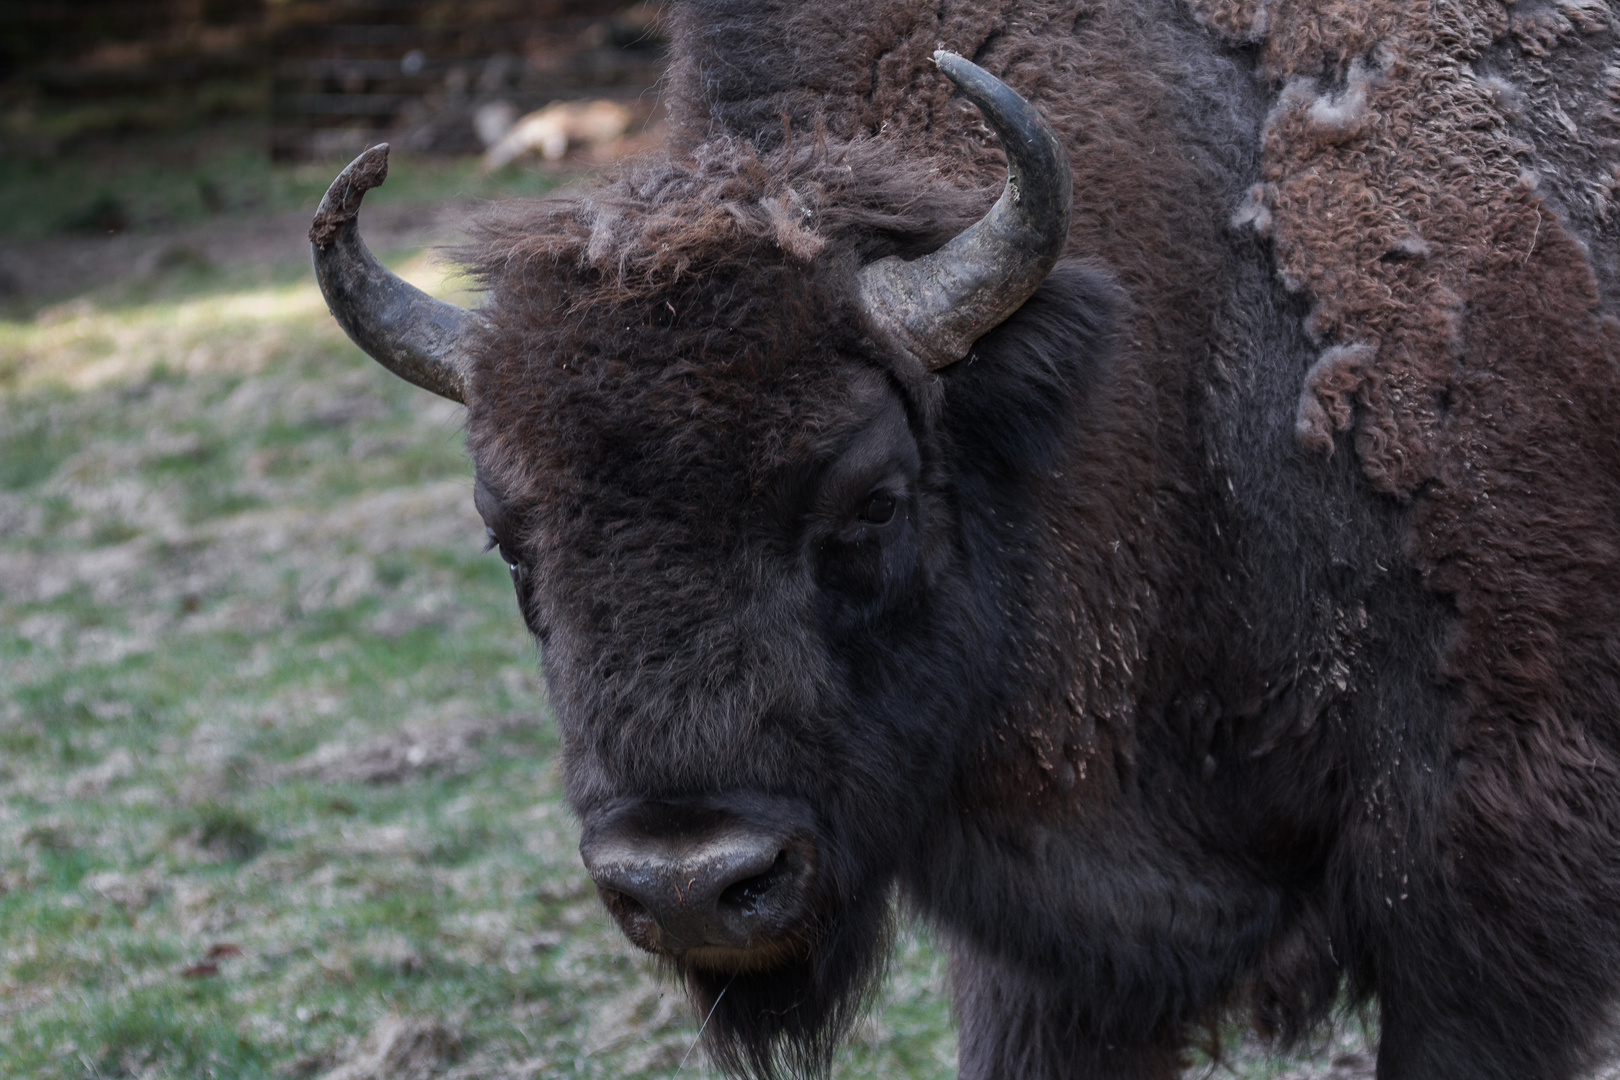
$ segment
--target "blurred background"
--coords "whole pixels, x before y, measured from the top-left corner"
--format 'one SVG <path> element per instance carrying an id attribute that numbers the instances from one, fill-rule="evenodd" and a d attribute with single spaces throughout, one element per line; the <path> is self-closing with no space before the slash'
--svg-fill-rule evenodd
<path id="1" fill-rule="evenodd" d="M 466 3 L 423 0 L 12 0 L 0 10 L 0 98 L 7 152 L 49 158 L 107 137 L 195 130 L 200 126 L 242 121 L 278 162 L 354 154 L 368 142 L 390 137 L 415 152 L 465 154 L 485 150 L 517 117 L 558 101 L 608 100 L 626 105 L 643 123 L 650 111 L 644 92 L 658 80 L 663 48 L 650 5 L 619 0 L 476 0 Z"/>
<path id="2" fill-rule="evenodd" d="M 387 140 L 414 165 L 397 171 L 416 192 L 390 192 L 382 201 L 432 203 L 534 193 L 656 140 L 656 87 L 665 51 L 651 5 L 620 0 L 478 0 L 468 3 L 414 0 L 10 0 L 0 5 L 0 240 L 9 245 L 0 262 L 0 302 L 48 296 L 87 280 L 127 274 L 127 244 L 96 249 L 96 259 L 73 259 L 74 240 L 170 230 L 229 216 L 307 208 L 339 164 L 374 142 Z M 210 258 L 209 239 L 199 235 L 190 244 Z M 17 249 L 17 243 L 46 238 L 66 241 Z"/>

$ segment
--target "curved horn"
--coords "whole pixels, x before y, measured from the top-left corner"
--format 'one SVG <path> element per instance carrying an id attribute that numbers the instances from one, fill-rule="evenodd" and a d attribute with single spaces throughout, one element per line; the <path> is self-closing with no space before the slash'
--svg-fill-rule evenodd
<path id="1" fill-rule="evenodd" d="M 892 255 L 862 267 L 856 280 L 859 302 L 869 326 L 877 336 L 933 371 L 965 358 L 974 342 L 1017 310 L 1044 280 L 1066 245 L 1073 195 L 1069 159 L 1054 130 L 1029 102 L 984 69 L 956 54 L 941 50 L 932 55 L 937 66 L 983 114 L 1000 139 L 1008 159 L 1009 175 L 1003 193 L 987 215 L 933 253 L 909 262 Z"/>
<path id="2" fill-rule="evenodd" d="M 387 270 L 375 259 L 359 236 L 356 220 L 364 193 L 385 181 L 389 146 L 385 142 L 363 152 L 338 175 L 322 199 L 309 232 L 316 275 L 329 309 L 350 338 L 379 363 L 410 383 L 458 402 L 466 402 L 468 375 L 457 346 L 460 337 L 476 317 L 467 309 L 430 297 Z"/>

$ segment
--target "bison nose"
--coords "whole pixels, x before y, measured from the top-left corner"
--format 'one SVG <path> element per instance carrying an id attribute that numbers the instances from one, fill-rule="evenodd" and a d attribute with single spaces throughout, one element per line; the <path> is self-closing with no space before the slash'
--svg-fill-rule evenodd
<path id="1" fill-rule="evenodd" d="M 763 961 L 793 941 L 804 922 L 815 861 L 814 847 L 807 840 L 762 829 L 733 825 L 708 835 L 635 835 L 626 829 L 588 835 L 580 846 L 584 862 L 606 905 L 632 942 L 650 951 L 719 967 L 740 967 Z"/>

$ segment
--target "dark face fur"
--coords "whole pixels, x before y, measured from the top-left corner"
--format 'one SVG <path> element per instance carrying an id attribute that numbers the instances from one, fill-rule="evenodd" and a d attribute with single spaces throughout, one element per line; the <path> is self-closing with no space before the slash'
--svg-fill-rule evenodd
<path id="1" fill-rule="evenodd" d="M 1022 311 L 944 378 L 897 371 L 862 336 L 846 305 L 849 262 L 826 258 L 807 264 L 761 244 L 724 263 L 641 290 L 608 289 L 591 270 L 493 280 L 492 321 L 469 404 L 480 510 L 513 571 L 521 608 L 538 640 L 564 743 L 567 795 L 584 824 L 582 852 L 607 904 L 629 937 L 683 975 L 708 1023 L 711 1050 L 731 1069 L 762 1074 L 818 1071 L 880 971 L 895 879 L 974 753 L 997 692 L 1006 602 L 1015 578 L 996 533 L 1029 520 L 1036 507 L 1026 477 L 1053 467 L 1059 427 L 1075 417 L 1101 347 L 1105 287 L 1079 266 L 1062 266 Z"/>

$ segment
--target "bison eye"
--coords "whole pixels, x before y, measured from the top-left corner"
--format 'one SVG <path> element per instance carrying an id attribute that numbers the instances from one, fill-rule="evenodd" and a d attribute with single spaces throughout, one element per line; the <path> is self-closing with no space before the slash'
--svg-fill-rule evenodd
<path id="1" fill-rule="evenodd" d="M 483 551 L 497 550 L 503 561 L 507 563 L 509 569 L 515 577 L 519 574 L 521 567 L 517 559 L 510 554 L 506 543 L 502 541 L 494 529 L 486 525 L 486 544 Z"/>
<path id="2" fill-rule="evenodd" d="M 887 524 L 894 516 L 896 505 L 896 501 L 893 495 L 887 492 L 879 492 L 872 495 L 869 499 L 861 513 L 861 521 L 867 524 L 880 525 Z"/>

